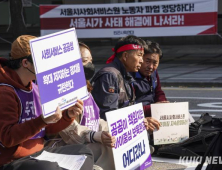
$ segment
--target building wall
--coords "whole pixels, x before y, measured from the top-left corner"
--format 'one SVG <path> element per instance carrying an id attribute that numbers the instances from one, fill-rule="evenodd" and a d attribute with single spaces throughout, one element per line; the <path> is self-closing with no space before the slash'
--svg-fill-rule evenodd
<path id="1" fill-rule="evenodd" d="M 33 5 L 31 6 L 33 7 L 24 7 L 24 17 L 26 24 L 34 26 L 40 26 L 39 13 L 39 5 L 42 4 L 57 4 L 57 3 L 61 4 L 62 2 L 62 0 L 32 0 Z M 0 3 L 0 26 L 5 25 L 9 25 L 10 20 L 9 19 L 10 14 L 9 9 L 9 2 L 4 2 Z"/>
<path id="2" fill-rule="evenodd" d="M 0 25 L 8 25 L 9 23 L 9 9 L 8 2 L 1 2 L 0 5 Z"/>

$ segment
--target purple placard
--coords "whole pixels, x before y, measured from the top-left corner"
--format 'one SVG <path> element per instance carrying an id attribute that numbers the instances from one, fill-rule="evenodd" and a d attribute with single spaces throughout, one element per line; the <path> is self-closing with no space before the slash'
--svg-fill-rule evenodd
<path id="1" fill-rule="evenodd" d="M 44 104 L 55 99 L 65 95 L 78 89 L 86 85 L 86 82 L 81 59 L 79 59 L 69 63 L 50 70 L 40 73 L 36 75 L 37 77 L 39 89 L 41 97 L 41 103 Z"/>

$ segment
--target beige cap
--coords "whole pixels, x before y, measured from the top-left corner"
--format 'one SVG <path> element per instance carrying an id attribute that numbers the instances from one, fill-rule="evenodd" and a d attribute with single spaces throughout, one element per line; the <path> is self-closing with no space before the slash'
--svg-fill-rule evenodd
<path id="1" fill-rule="evenodd" d="M 29 44 L 29 40 L 36 38 L 37 38 L 37 37 L 29 35 L 21 35 L 23 36 L 19 36 L 12 44 L 11 51 L 11 55 L 12 59 L 18 59 L 26 56 L 30 56 L 31 54 L 30 46 Z"/>

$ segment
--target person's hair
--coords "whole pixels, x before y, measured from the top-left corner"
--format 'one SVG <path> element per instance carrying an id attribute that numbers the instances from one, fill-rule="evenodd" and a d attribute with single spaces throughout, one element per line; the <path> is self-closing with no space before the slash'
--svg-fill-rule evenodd
<path id="1" fill-rule="evenodd" d="M 132 35 L 130 35 L 119 39 L 114 48 L 115 52 L 121 47 L 128 44 L 132 44 L 139 45 L 144 48 L 144 51 L 147 47 L 147 46 L 144 40 L 142 40 L 142 39 Z M 124 51 L 122 52 L 120 52 L 116 54 L 116 57 L 120 58 L 122 55 Z M 131 51 L 130 49 L 129 51 Z"/>
<path id="2" fill-rule="evenodd" d="M 88 92 L 89 92 L 92 93 L 90 92 L 94 89 L 93 88 L 89 80 L 86 80 L 87 88 Z"/>
<path id="3" fill-rule="evenodd" d="M 83 42 L 79 42 L 80 51 L 82 47 L 83 47 L 89 50 L 91 54 L 91 51 L 89 47 L 84 43 Z"/>
<path id="4" fill-rule="evenodd" d="M 7 67 L 12 68 L 10 69 L 16 70 L 20 68 L 21 67 L 21 63 L 23 59 L 27 59 L 30 63 L 34 63 L 33 62 L 31 55 L 30 56 L 26 56 L 18 59 L 9 59 L 7 62 Z M 10 57 L 11 57 L 10 53 L 9 56 Z"/>
<path id="5" fill-rule="evenodd" d="M 146 41 L 147 46 L 149 47 L 144 49 L 144 54 L 154 54 L 155 53 L 159 55 L 159 59 L 161 59 L 163 57 L 162 50 L 160 48 L 158 43 L 147 40 Z"/>

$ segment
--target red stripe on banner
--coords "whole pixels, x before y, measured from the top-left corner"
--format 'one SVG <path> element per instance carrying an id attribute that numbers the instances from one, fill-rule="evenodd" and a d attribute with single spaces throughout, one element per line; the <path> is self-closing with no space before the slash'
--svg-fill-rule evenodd
<path id="1" fill-rule="evenodd" d="M 59 6 L 57 5 L 55 5 L 43 6 L 40 5 L 40 16 L 55 8 Z"/>
<path id="2" fill-rule="evenodd" d="M 120 16 L 112 17 L 114 16 L 102 17 L 80 17 L 58 18 L 41 18 L 41 29 L 47 30 L 48 29 L 67 29 L 71 27 L 75 27 L 77 29 L 99 29 L 122 28 L 133 28 L 156 27 L 175 27 L 180 26 L 178 27 L 185 26 L 198 26 L 217 25 L 217 19 L 215 16 L 218 12 L 211 12 L 209 13 L 176 14 L 156 15 L 143 15 L 137 16 L 133 15 L 129 16 Z"/>
<path id="3" fill-rule="evenodd" d="M 218 15 L 219 14 L 215 13 L 214 18 L 215 23 L 214 26 L 198 34 L 198 35 L 209 34 L 213 34 L 217 33 L 217 25 L 218 27 L 217 19 Z"/>
<path id="4" fill-rule="evenodd" d="M 198 34 L 199 35 L 212 34 L 218 33 L 217 32 L 217 27 L 215 26 L 212 27 Z"/>

